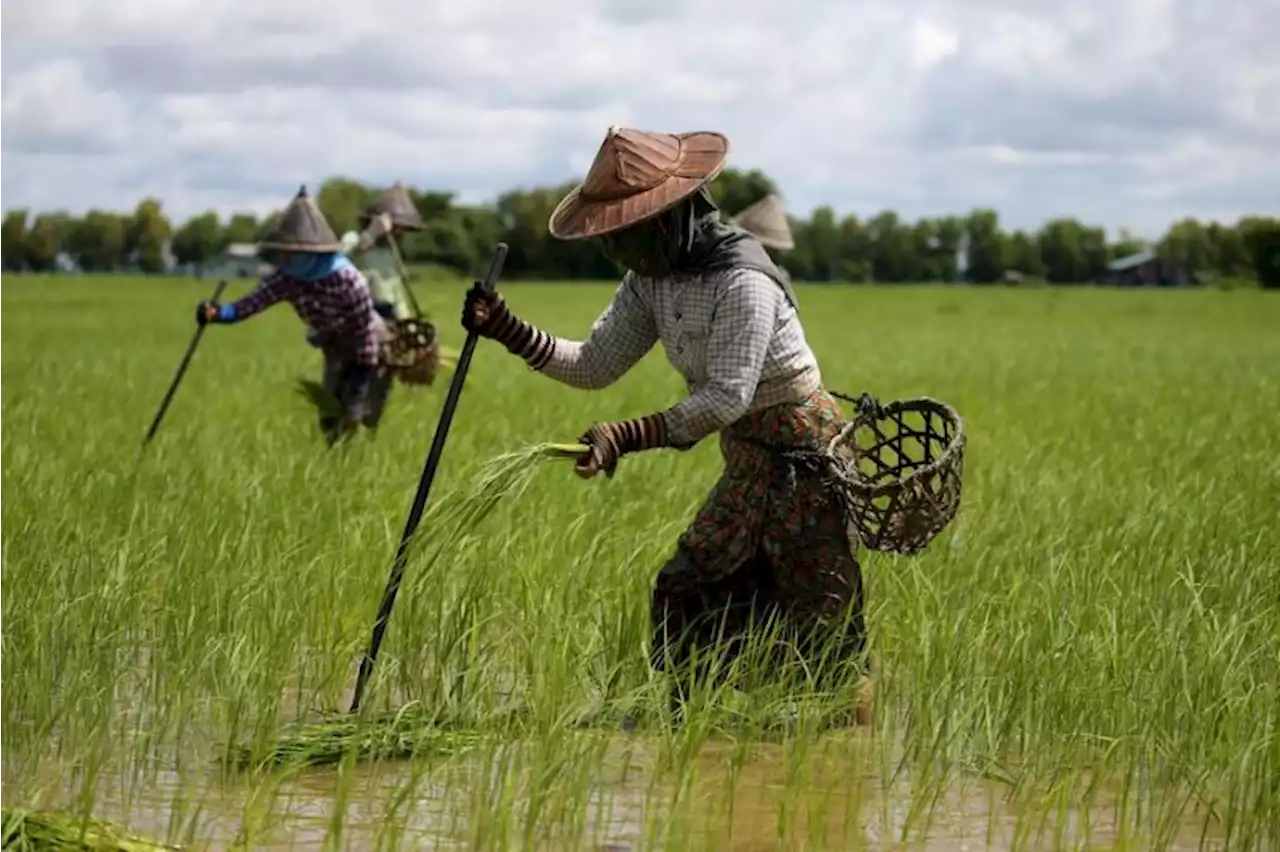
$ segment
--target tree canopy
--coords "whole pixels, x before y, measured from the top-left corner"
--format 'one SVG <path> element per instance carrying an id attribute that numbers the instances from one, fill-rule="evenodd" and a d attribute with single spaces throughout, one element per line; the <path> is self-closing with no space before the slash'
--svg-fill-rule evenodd
<path id="1" fill-rule="evenodd" d="M 1110 262 L 1143 251 L 1154 252 L 1156 261 L 1187 280 L 1256 278 L 1264 287 L 1280 287 L 1280 218 L 1248 216 L 1233 224 L 1181 219 L 1152 245 L 1123 231 L 1111 238 L 1103 228 L 1066 217 L 1047 222 L 1036 232 L 1003 229 L 996 209 L 976 209 L 964 214 L 907 221 L 890 209 L 864 219 L 854 215 L 841 217 L 824 205 L 805 218 L 790 217 L 796 248 L 776 256 L 797 280 L 895 283 L 966 280 L 975 283 L 1037 279 L 1056 284 L 1104 280 Z M 214 210 L 203 212 L 174 227 L 158 199 L 146 198 L 131 213 L 91 210 L 79 218 L 60 212 L 7 211 L 3 221 L 3 267 L 7 270 L 53 271 L 63 255 L 85 272 L 128 270 L 150 273 L 170 270 L 174 264 L 196 273 L 232 243 L 254 243 L 270 228 L 277 213 L 262 218 L 241 212 L 224 219 Z M 410 193 L 426 224 L 424 231 L 405 236 L 401 245 L 409 262 L 437 264 L 470 275 L 483 266 L 494 242 L 504 239 L 510 247 L 505 274 L 512 278 L 595 279 L 616 277 L 617 271 L 592 244 L 557 241 L 547 231 L 548 216 L 572 185 L 509 190 L 488 206 L 457 205 L 452 193 L 411 188 Z M 344 175 L 324 181 L 315 197 L 337 234 L 357 227 L 359 214 L 381 190 Z M 725 169 L 710 188 L 726 216 L 732 216 L 779 187 L 763 172 Z"/>

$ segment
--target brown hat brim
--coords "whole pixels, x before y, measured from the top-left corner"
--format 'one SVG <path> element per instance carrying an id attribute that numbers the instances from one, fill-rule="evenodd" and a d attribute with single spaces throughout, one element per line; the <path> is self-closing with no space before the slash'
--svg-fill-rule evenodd
<path id="1" fill-rule="evenodd" d="M 549 220 L 549 233 L 559 240 L 580 240 L 616 232 L 663 213 L 696 192 L 719 174 L 726 160 L 729 146 L 728 138 L 720 133 L 701 131 L 680 134 L 682 158 L 675 172 L 662 183 L 651 189 L 617 199 L 595 200 L 582 197 L 582 183 L 568 193 L 555 208 Z"/>
<path id="2" fill-rule="evenodd" d="M 259 243 L 259 250 L 268 250 L 319 253 L 326 253 L 342 251 L 343 247 L 340 242 L 326 243 L 302 243 L 284 240 L 270 240 Z"/>

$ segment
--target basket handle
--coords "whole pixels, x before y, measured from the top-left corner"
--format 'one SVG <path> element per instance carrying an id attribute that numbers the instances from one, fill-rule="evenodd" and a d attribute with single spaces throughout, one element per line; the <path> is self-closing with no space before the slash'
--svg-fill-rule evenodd
<path id="1" fill-rule="evenodd" d="M 882 412 L 882 408 L 878 400 L 868 392 L 864 392 L 857 398 L 835 391 L 830 391 L 831 395 L 836 398 L 852 404 L 856 410 L 857 416 L 872 419 L 878 418 Z"/>

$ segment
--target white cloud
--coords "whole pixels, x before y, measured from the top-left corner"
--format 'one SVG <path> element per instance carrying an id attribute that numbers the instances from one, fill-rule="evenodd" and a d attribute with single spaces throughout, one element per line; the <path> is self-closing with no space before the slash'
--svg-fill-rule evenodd
<path id="1" fill-rule="evenodd" d="M 909 217 L 996 206 L 1008 225 L 1033 227 L 1052 215 L 1071 215 L 1154 233 L 1181 215 L 1228 216 L 1280 209 L 1280 171 L 1271 152 L 1280 149 L 1280 17 L 1275 0 L 1082 0 L 1067 5 L 1039 0 L 930 0 L 917 4 L 823 0 L 583 0 L 339 3 L 334 0 L 264 0 L 254 5 L 217 0 L 6 0 L 3 35 L 3 205 L 41 208 L 129 207 L 145 194 L 159 196 L 175 216 L 205 209 L 268 209 L 284 202 L 298 185 L 341 173 L 376 183 L 399 178 L 476 200 L 515 186 L 558 182 L 583 173 L 607 126 L 614 123 L 664 130 L 718 129 L 731 136 L 731 164 L 772 174 L 798 213 L 824 203 L 865 216 L 890 207 Z"/>

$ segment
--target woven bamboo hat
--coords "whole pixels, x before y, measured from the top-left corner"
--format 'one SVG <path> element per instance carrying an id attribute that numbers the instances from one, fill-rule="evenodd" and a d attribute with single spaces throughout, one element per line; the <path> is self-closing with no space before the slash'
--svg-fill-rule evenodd
<path id="1" fill-rule="evenodd" d="M 790 230 L 783 200 L 776 194 L 770 194 L 744 209 L 733 220 L 735 224 L 755 236 L 761 244 L 767 248 L 779 250 L 789 250 L 794 248 L 794 239 Z"/>
<path id="2" fill-rule="evenodd" d="M 578 240 L 616 232 L 666 211 L 694 193 L 720 173 L 727 156 L 730 141 L 723 134 L 706 131 L 675 134 L 649 132 L 611 126 L 584 180 L 561 200 L 550 217 L 549 230 L 552 236 L 562 240 Z"/>
<path id="3" fill-rule="evenodd" d="M 393 226 L 401 230 L 418 231 L 424 229 L 424 221 L 406 189 L 400 182 L 396 182 L 393 186 L 383 191 L 378 197 L 364 212 L 362 218 L 363 222 L 367 222 L 384 213 L 389 215 Z"/>
<path id="4" fill-rule="evenodd" d="M 275 227 L 258 246 L 260 250 L 308 252 L 322 253 L 340 251 L 342 245 L 315 202 L 307 193 L 304 184 L 283 212 Z"/>

